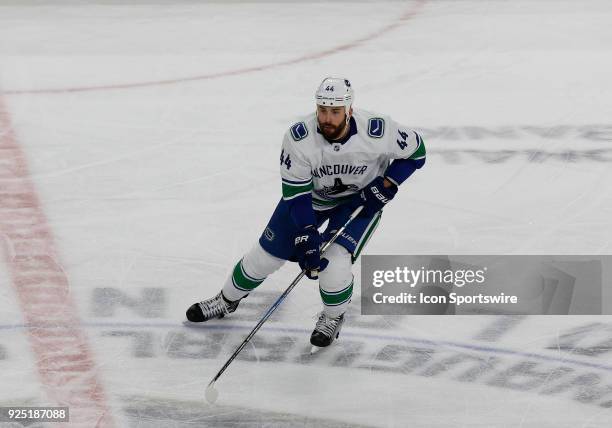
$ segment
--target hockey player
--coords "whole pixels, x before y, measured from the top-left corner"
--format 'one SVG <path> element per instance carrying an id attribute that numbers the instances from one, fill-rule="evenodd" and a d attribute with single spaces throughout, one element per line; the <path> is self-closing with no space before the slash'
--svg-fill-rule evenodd
<path id="1" fill-rule="evenodd" d="M 318 279 L 323 308 L 310 339 L 312 345 L 320 347 L 328 346 L 339 334 L 353 291 L 352 265 L 378 225 L 383 209 L 395 196 L 399 186 L 417 169 L 425 164 L 425 146 L 420 135 L 388 117 L 353 108 L 354 92 L 348 79 L 331 77 L 323 80 L 316 92 L 316 112 L 290 127 L 284 136 L 280 158 L 280 170 L 282 182 L 282 197 L 258 241 L 235 266 L 219 293 L 214 297 L 194 304 L 185 312 L 189 321 L 200 322 L 222 317 L 235 311 L 241 299 L 245 297 L 288 260 L 298 263 L 311 279 Z M 362 205 L 363 209 L 321 258 L 320 248 L 346 221 L 355 208 Z M 320 234 L 317 228 L 329 219 L 326 231 Z"/>

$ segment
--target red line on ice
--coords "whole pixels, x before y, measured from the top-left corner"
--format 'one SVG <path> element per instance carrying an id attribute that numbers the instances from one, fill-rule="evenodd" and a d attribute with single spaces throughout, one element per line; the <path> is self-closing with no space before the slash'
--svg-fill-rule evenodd
<path id="1" fill-rule="evenodd" d="M 10 95 L 37 94 L 59 94 L 108 90 L 128 89 L 176 84 L 204 80 L 208 80 L 239 75 L 268 70 L 285 66 L 293 65 L 312 60 L 320 59 L 344 51 L 349 50 L 379 37 L 400 26 L 417 15 L 428 0 L 415 0 L 410 8 L 401 15 L 394 21 L 371 33 L 356 39 L 329 49 L 304 55 L 296 58 L 272 63 L 226 71 L 207 74 L 162 80 L 105 85 L 97 85 L 67 88 L 49 88 L 25 90 L 5 90 L 3 94 Z"/>
<path id="2" fill-rule="evenodd" d="M 81 328 L 77 308 L 71 296 L 67 277 L 58 261 L 51 230 L 29 174 L 25 156 L 18 143 L 6 104 L 0 93 L 0 242 L 4 242 L 9 271 L 25 321 L 28 326 L 27 330 L 40 379 L 51 403 L 58 406 L 68 406 L 70 411 L 70 426 L 97 427 L 114 427 L 114 422 L 84 333 Z"/>

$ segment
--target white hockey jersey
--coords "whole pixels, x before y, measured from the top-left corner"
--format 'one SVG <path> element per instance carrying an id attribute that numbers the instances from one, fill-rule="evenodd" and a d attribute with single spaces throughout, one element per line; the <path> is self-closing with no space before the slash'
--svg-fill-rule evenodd
<path id="1" fill-rule="evenodd" d="M 425 148 L 421 137 L 414 131 L 397 123 L 387 116 L 379 115 L 362 110 L 354 109 L 350 124 L 349 136 L 340 142 L 329 143 L 318 130 L 318 121 L 314 113 L 292 126 L 284 136 L 280 160 L 283 199 L 289 200 L 311 192 L 314 210 L 322 210 L 331 209 L 362 189 L 376 177 L 384 174 L 392 159 L 423 159 L 425 155 Z"/>

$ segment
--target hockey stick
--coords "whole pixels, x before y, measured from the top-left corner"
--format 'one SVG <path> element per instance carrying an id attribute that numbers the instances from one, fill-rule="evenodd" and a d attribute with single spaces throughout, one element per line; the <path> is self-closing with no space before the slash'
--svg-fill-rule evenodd
<path id="1" fill-rule="evenodd" d="M 305 268 L 299 274 L 282 294 L 267 311 L 264 315 L 230 357 L 223 366 L 217 373 L 208 385 L 205 392 L 206 400 L 211 404 L 215 402 L 218 397 L 218 392 L 214 386 L 215 383 L 233 361 L 236 357 L 272 314 L 303 277 L 307 273 Z M 356 218 L 363 208 L 363 206 L 358 206 L 353 212 L 349 218 L 345 223 L 331 238 L 321 249 L 322 256 L 327 250 L 343 232 L 350 223 Z"/>

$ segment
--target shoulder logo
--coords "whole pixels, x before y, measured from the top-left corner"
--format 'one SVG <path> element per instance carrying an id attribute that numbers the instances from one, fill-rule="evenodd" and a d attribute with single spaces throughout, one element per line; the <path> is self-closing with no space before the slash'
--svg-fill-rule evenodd
<path id="1" fill-rule="evenodd" d="M 273 231 L 268 227 L 267 226 L 264 232 L 264 236 L 268 241 L 272 241 L 275 239 L 275 235 Z"/>
<path id="2" fill-rule="evenodd" d="M 308 130 L 304 122 L 300 122 L 295 124 L 290 128 L 290 130 L 292 137 L 296 142 L 301 140 L 305 138 L 308 134 Z"/>
<path id="3" fill-rule="evenodd" d="M 370 118 L 368 124 L 368 136 L 375 138 L 382 138 L 384 134 L 385 126 L 384 119 L 380 118 Z"/>

